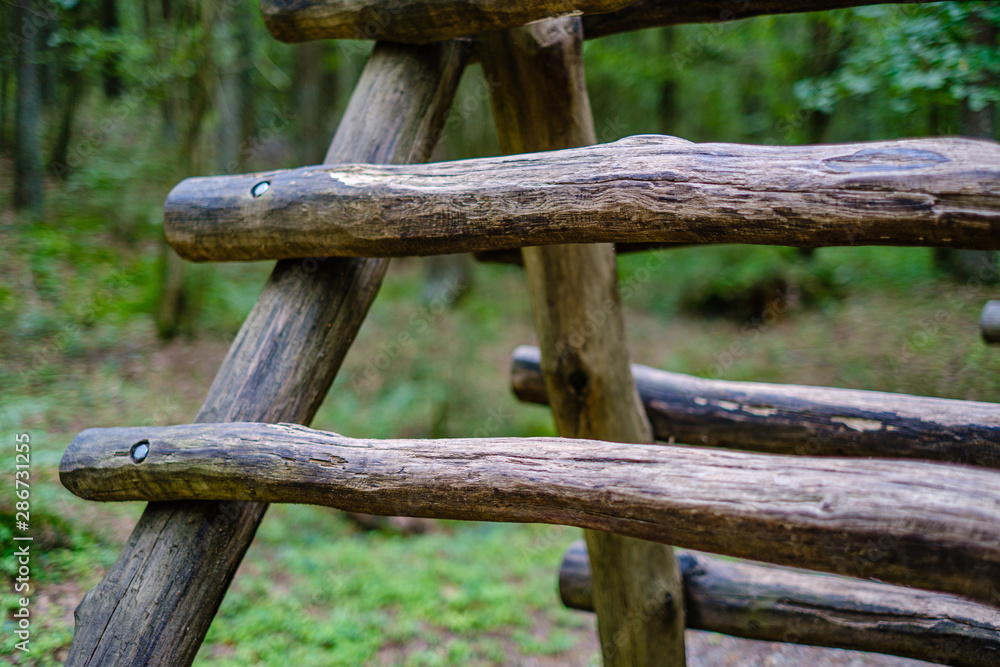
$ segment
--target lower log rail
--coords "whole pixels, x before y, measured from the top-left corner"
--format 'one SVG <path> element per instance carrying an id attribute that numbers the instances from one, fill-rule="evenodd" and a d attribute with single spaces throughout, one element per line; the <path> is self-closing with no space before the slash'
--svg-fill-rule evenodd
<path id="1" fill-rule="evenodd" d="M 847 245 L 941 246 L 1000 250 L 1000 143 L 960 139 L 926 139 L 815 146 L 759 146 L 694 143 L 673 137 L 646 135 L 591 147 L 410 166 L 349 164 L 183 180 L 166 200 L 164 226 L 168 241 L 181 256 L 196 261 L 223 261 L 347 255 L 382 257 L 473 252 L 538 245 L 605 242 L 734 243 L 813 247 Z"/>
<path id="2" fill-rule="evenodd" d="M 553 523 L 604 531 L 698 550 L 957 594 L 996 605 L 1000 602 L 1000 474 L 979 468 L 920 462 L 790 457 L 677 446 L 619 444 L 558 438 L 417 440 L 361 440 L 287 424 L 230 423 L 141 428 L 90 429 L 78 435 L 65 453 L 59 469 L 62 482 L 72 492 L 89 500 L 228 500 L 319 504 L 364 513 L 472 520 Z"/>
<path id="3" fill-rule="evenodd" d="M 679 552 L 678 557 L 684 584 L 687 627 L 753 639 L 882 653 L 962 667 L 992 667 L 1000 663 L 1000 611 L 948 595 L 835 576 L 821 575 L 781 567 L 734 561 L 695 552 Z M 569 546 L 559 572 L 559 591 L 566 607 L 592 612 L 590 566 L 585 545 L 581 540 Z"/>
<path id="4" fill-rule="evenodd" d="M 881 392 L 809 386 L 715 380 L 664 371 L 636 364 L 631 369 L 657 440 L 783 454 L 929 459 L 1000 468 L 1000 404 L 926 397 Z M 540 368 L 539 348 L 522 346 L 513 352 L 512 385 L 518 399 L 546 405 L 549 401 Z"/>

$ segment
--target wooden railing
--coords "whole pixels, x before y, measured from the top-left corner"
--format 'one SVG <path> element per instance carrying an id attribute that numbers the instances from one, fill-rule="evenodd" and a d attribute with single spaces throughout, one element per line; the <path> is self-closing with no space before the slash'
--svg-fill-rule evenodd
<path id="1" fill-rule="evenodd" d="M 748 0 L 744 3 L 589 0 L 573 2 L 263 0 L 262 9 L 273 34 L 288 41 L 336 37 L 422 42 L 476 35 L 420 47 L 380 42 L 372 53 L 322 167 L 183 180 L 166 200 L 165 231 L 176 252 L 195 261 L 280 259 L 190 426 L 85 430 L 68 447 L 59 471 L 65 486 L 86 499 L 151 501 L 120 557 L 80 606 L 68 665 L 190 664 L 269 502 L 312 503 L 367 513 L 562 524 L 585 527 L 590 560 L 572 548 L 560 576 L 565 600 L 577 608 L 596 607 L 606 665 L 684 664 L 683 627 L 705 628 L 742 636 L 880 651 L 952 664 L 995 665 L 1000 655 L 1000 410 L 992 404 L 839 389 L 710 380 L 628 365 L 612 244 L 912 245 L 1000 249 L 1000 145 L 982 140 L 928 139 L 825 146 L 780 147 L 695 144 L 672 137 L 644 136 L 592 147 L 593 131 L 581 60 L 582 39 L 641 27 L 870 4 L 859 0 Z M 388 257 L 460 252 L 505 252 L 522 248 L 541 349 L 521 348 L 515 353 L 514 388 L 521 399 L 552 404 L 562 438 L 357 440 L 281 422 L 308 423 L 324 398 L 383 278 Z M 415 166 L 431 153 L 472 49 L 485 69 L 509 83 L 491 96 L 505 157 Z M 851 577 L 844 579 L 684 552 L 677 562 L 669 545 Z M 572 335 L 595 307 L 606 316 L 594 337 Z M 1000 338 L 992 306 L 983 314 L 983 336 Z"/>

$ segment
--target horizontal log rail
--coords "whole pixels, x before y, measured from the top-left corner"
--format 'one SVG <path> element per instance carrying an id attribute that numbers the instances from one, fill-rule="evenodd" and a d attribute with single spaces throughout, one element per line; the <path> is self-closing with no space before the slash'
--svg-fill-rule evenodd
<path id="1" fill-rule="evenodd" d="M 638 0 L 625 8 L 607 13 L 585 15 L 583 19 L 585 38 L 589 39 L 642 29 L 672 25 L 696 23 L 718 23 L 764 15 L 782 14 L 831 10 L 875 4 L 913 4 L 932 0 L 896 0 L 886 3 L 875 0 L 745 0 L 731 1 L 709 0 L 688 0 L 681 2 L 670 0 Z"/>
<path id="2" fill-rule="evenodd" d="M 696 552 L 678 552 L 685 597 L 687 627 L 753 639 L 883 653 L 962 667 L 992 667 L 1000 663 L 1000 613 L 996 609 L 948 595 L 836 576 L 820 575 L 784 567 L 728 560 Z M 570 608 L 593 612 L 590 565 L 585 544 L 579 540 L 567 549 L 559 573 L 559 588 L 563 602 Z"/>
<path id="3" fill-rule="evenodd" d="M 631 369 L 657 440 L 781 454 L 928 459 L 1000 468 L 1000 404 L 926 397 L 882 392 L 809 386 L 716 380 L 669 372 L 634 364 Z M 522 401 L 547 405 L 547 393 L 539 366 L 539 351 L 536 347 L 522 346 L 514 351 L 511 376 L 514 393 Z"/>
<path id="4" fill-rule="evenodd" d="M 877 0 L 746 0 L 739 2 L 716 0 L 697 0 L 680 3 L 670 0 L 535 0 L 531 2 L 499 2 L 495 0 L 456 0 L 452 2 L 435 2 L 426 0 L 260 0 L 260 7 L 265 23 L 275 38 L 290 43 L 321 39 L 382 40 L 407 43 L 425 43 L 514 27 L 538 20 L 568 14 L 584 14 L 584 32 L 586 39 L 651 27 L 689 23 L 715 23 L 761 15 L 827 10 L 881 3 Z"/>
<path id="5" fill-rule="evenodd" d="M 693 143 L 668 136 L 637 136 L 609 144 L 559 151 L 408 166 L 362 165 L 320 166 L 243 175 L 190 178 L 177 185 L 166 200 L 165 229 L 168 241 L 181 256 L 196 261 L 253 260 L 321 256 L 396 256 L 458 253 L 560 243 L 616 242 L 733 243 L 809 246 L 842 245 L 915 245 L 989 249 L 1000 248 L 1000 143 L 958 139 L 908 140 L 855 144 L 781 147 Z"/>
<path id="6" fill-rule="evenodd" d="M 981 314 L 980 325 L 983 338 L 987 343 L 1000 343 L 1000 300 L 991 300 L 985 304 Z"/>
<path id="7" fill-rule="evenodd" d="M 952 593 L 994 604 L 1000 603 L 1000 474 L 979 468 L 919 462 L 775 456 L 690 447 L 627 444 L 553 438 L 507 438 L 432 440 L 361 440 L 287 424 L 230 423 L 140 428 L 90 429 L 75 437 L 60 463 L 60 479 L 70 491 L 88 500 L 223 500 L 306 503 L 365 513 L 473 520 L 532 522 L 570 525 L 711 552 Z"/>

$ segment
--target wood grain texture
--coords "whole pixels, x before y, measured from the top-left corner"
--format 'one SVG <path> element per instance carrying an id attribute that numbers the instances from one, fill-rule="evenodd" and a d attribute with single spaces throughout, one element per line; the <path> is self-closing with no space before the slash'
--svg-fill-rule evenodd
<path id="1" fill-rule="evenodd" d="M 89 593 L 76 611 L 76 629 L 67 665 L 184 665 L 191 664 L 222 598 L 266 510 L 265 504 L 238 501 L 150 503 L 118 558 L 99 585 Z M 322 401 L 378 289 L 386 268 L 386 260 L 358 259 L 309 259 L 279 262 L 228 353 L 195 420 L 202 422 L 241 420 L 309 422 Z M 376 45 L 330 148 L 328 159 L 403 162 L 428 156 L 450 105 L 467 53 L 464 46 L 445 44 L 422 48 Z M 370 121 L 372 113 L 381 119 L 378 125 Z"/>
<path id="2" fill-rule="evenodd" d="M 997 606 L 1000 601 L 1000 475 L 982 468 L 928 462 L 780 456 L 673 445 L 609 444 L 602 441 L 549 438 L 503 438 L 431 440 L 358 440 L 293 425 L 231 423 L 86 430 L 73 440 L 60 465 L 60 478 L 71 492 L 91 500 L 211 500 L 309 503 L 368 513 L 471 520 L 534 522 L 579 526 L 714 553 L 952 593 Z M 130 461 L 131 446 L 144 439 L 150 443 L 150 454 L 140 465 Z"/>
<path id="3" fill-rule="evenodd" d="M 992 300 L 985 304 L 981 314 L 980 323 L 981 331 L 984 341 L 991 343 L 1000 343 L 1000 301 L 996 300 Z"/>
<path id="4" fill-rule="evenodd" d="M 656 438 L 663 441 L 783 454 L 928 459 L 1000 468 L 1000 404 L 826 387 L 712 380 L 635 365 L 631 369 Z M 547 395 L 537 347 L 521 346 L 514 351 L 511 375 L 513 390 L 520 400 L 546 405 Z"/>
<path id="5" fill-rule="evenodd" d="M 703 553 L 678 552 L 683 579 L 688 628 L 721 633 L 750 639 L 794 643 L 888 654 L 962 667 L 992 667 L 1000 662 L 1000 611 L 953 596 L 837 576 L 819 575 L 789 568 L 721 559 Z M 559 590 L 564 603 L 571 608 L 592 612 L 591 573 L 585 543 L 579 540 L 567 549 L 559 573 Z"/>
<path id="6" fill-rule="evenodd" d="M 874 0 L 740 0 L 736 1 L 704 0 L 687 0 L 683 2 L 668 0 L 639 0 L 624 8 L 608 13 L 587 15 L 583 18 L 585 37 L 589 39 L 641 29 L 663 26 L 691 23 L 720 23 L 762 15 L 822 11 L 876 4 L 914 4 L 931 0 L 901 0 L 885 3 Z"/>
<path id="7" fill-rule="evenodd" d="M 261 0 L 260 7 L 265 23 L 276 38 L 287 43 L 319 39 L 383 40 L 406 43 L 425 43 L 520 26 L 536 20 L 572 14 L 584 14 L 585 36 L 591 38 L 651 27 L 687 23 L 714 23 L 760 15 L 818 11 L 875 4 L 875 0 L 745 0 L 741 2 L 724 2 L 720 0 L 698 0 L 681 3 L 664 0 L 641 0 L 631 3 L 627 0 L 537 0 L 533 2 L 505 2 L 497 0 L 379 0 L 375 2 L 360 0 Z"/>
<path id="8" fill-rule="evenodd" d="M 512 2 L 500 0 L 381 0 L 374 2 L 368 0 L 260 0 L 260 7 L 265 23 L 274 37 L 284 42 L 298 42 L 317 39 L 374 39 L 406 43 L 425 43 L 520 26 L 536 20 L 576 13 L 609 11 L 626 7 L 631 0 L 536 0 L 532 2 Z"/>
<path id="9" fill-rule="evenodd" d="M 959 139 L 925 139 L 853 144 L 781 147 L 691 143 L 677 138 L 649 135 L 587 148 L 412 166 L 352 165 L 313 167 L 256 174 L 187 179 L 174 188 L 166 201 L 165 230 L 170 243 L 185 259 L 218 261 L 336 255 L 385 256 L 444 254 L 561 243 L 638 242 L 776 244 L 802 246 L 853 245 L 943 246 L 1000 249 L 1000 143 Z M 256 184 L 267 181 L 271 187 L 259 198 L 250 194 Z"/>
<path id="10" fill-rule="evenodd" d="M 543 352 L 543 369 L 560 435 L 651 444 L 652 435 L 630 373 L 621 308 L 609 314 L 602 329 L 591 336 L 579 337 L 579 329 L 593 310 L 619 304 L 615 252 L 610 244 L 593 245 L 556 245 L 523 249 L 522 254 L 528 280 L 535 326 Z M 478 51 L 485 76 L 492 82 L 491 103 L 501 151 L 508 154 L 576 147 L 597 142 L 583 68 L 581 24 L 578 17 L 566 17 L 481 36 Z M 685 665 L 684 622 L 679 570 L 670 547 L 603 532 L 587 531 L 585 535 L 594 568 L 598 629 L 605 666 Z"/>

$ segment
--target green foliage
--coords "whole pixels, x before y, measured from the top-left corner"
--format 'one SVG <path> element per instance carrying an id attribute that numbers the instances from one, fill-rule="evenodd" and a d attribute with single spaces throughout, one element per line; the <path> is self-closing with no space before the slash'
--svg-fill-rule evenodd
<path id="1" fill-rule="evenodd" d="M 843 55 L 843 65 L 831 74 L 798 82 L 795 89 L 796 94 L 806 107 L 828 113 L 841 101 L 852 96 L 887 95 L 892 113 L 907 114 L 931 104 L 951 105 L 965 101 L 973 111 L 982 110 L 988 103 L 1000 101 L 1000 57 L 995 32 L 1000 23 L 1000 10 L 995 3 L 944 2 L 933 4 L 881 5 L 850 10 L 838 15 L 837 22 L 853 33 L 853 39 Z M 993 30 L 992 38 L 985 41 L 977 38 L 979 33 Z"/>

